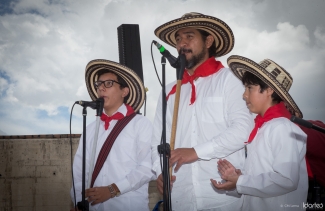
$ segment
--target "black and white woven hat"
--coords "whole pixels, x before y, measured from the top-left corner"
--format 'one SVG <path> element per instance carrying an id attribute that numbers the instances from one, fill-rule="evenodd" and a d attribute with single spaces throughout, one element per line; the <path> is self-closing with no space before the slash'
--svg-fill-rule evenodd
<path id="1" fill-rule="evenodd" d="M 232 31 L 228 25 L 220 19 L 210 16 L 194 12 L 184 14 L 181 18 L 173 20 L 162 25 L 155 29 L 154 34 L 160 39 L 172 46 L 176 47 L 175 33 L 180 29 L 185 28 L 191 27 L 203 30 L 207 32 L 213 36 L 215 40 L 216 49 L 216 56 L 219 57 L 225 55 L 230 52 L 233 48 L 234 44 L 234 36 Z"/>
<path id="2" fill-rule="evenodd" d="M 300 118 L 304 117 L 299 108 L 291 96 L 288 92 L 293 82 L 291 75 L 282 67 L 273 61 L 269 59 L 265 59 L 259 63 L 255 63 L 255 62 L 247 58 L 241 56 L 235 55 L 231 55 L 227 60 L 228 65 L 234 73 L 239 79 L 242 79 L 244 72 L 248 71 L 256 76 L 264 82 L 278 94 L 284 102 L 286 106 L 290 113 Z"/>
<path id="3" fill-rule="evenodd" d="M 142 81 L 138 75 L 131 69 L 125 66 L 115 62 L 107 60 L 101 59 L 96 59 L 98 60 L 93 60 L 88 63 L 86 67 L 85 73 L 85 77 L 86 85 L 88 92 L 92 100 L 96 100 L 98 98 L 97 91 L 94 84 L 98 79 L 97 73 L 101 70 L 106 69 L 113 72 L 118 75 L 127 83 L 129 90 L 129 94 L 126 103 L 131 106 L 134 110 L 136 112 L 141 108 L 144 102 L 145 96 L 145 90 L 144 85 Z"/>

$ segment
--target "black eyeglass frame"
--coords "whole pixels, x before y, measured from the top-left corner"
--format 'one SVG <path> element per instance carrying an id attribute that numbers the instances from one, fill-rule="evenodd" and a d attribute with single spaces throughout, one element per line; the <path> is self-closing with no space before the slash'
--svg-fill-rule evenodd
<path id="1" fill-rule="evenodd" d="M 117 81 L 113 80 L 107 80 L 103 81 L 96 81 L 95 80 L 94 85 L 97 90 L 103 83 L 105 88 L 109 88 L 113 86 L 114 84 L 114 82 L 118 84 L 123 85 Z M 111 85 L 107 86 L 106 87 L 106 82 L 110 82 Z"/>

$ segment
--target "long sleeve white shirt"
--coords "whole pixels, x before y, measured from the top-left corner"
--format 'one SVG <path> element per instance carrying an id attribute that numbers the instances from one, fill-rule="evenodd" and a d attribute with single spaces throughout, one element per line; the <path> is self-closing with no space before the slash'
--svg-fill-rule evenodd
<path id="1" fill-rule="evenodd" d="M 214 189 L 211 184 L 210 177 L 220 181 L 220 176 L 218 172 L 217 165 L 218 159 L 226 157 L 231 162 L 238 168 L 243 168 L 245 159 L 243 147 L 253 126 L 253 119 L 246 106 L 242 96 L 244 88 L 240 80 L 236 78 L 232 72 L 227 68 L 222 68 L 216 73 L 207 77 L 199 78 L 194 81 L 196 92 L 196 102 L 190 106 L 191 88 L 190 82 L 181 86 L 180 100 L 175 144 L 175 148 L 194 148 L 200 160 L 190 164 L 183 164 L 177 172 L 172 174 L 177 177 L 172 189 L 172 206 L 173 210 L 181 211 L 200 210 L 217 208 L 235 202 L 238 198 L 226 195 L 225 191 L 219 191 Z M 160 156 L 157 151 L 157 147 L 160 143 L 162 130 L 162 112 L 161 95 L 160 95 L 155 117 L 154 122 L 154 130 L 152 144 L 152 151 L 153 169 L 158 177 L 161 173 L 160 160 Z M 175 98 L 175 94 L 170 96 L 167 103 L 166 120 L 166 142 L 170 144 L 171 128 Z M 166 86 L 166 93 L 168 94 L 175 82 Z"/>
<path id="2" fill-rule="evenodd" d="M 296 125 L 285 118 L 276 118 L 265 123 L 258 131 L 255 137 L 251 143 L 247 145 L 247 158 L 245 164 L 245 174 L 240 176 L 236 186 L 238 193 L 243 194 L 241 198 L 242 210 L 249 211 L 256 211 L 263 210 L 267 211 L 282 210 L 303 210 L 302 205 L 307 200 L 308 184 L 308 180 L 305 157 L 306 149 L 306 134 Z"/>
<path id="3" fill-rule="evenodd" d="M 104 202 L 94 206 L 89 205 L 91 210 L 112 210 L 116 211 L 135 210 L 149 210 L 148 203 L 148 182 L 155 177 L 151 169 L 152 165 L 150 144 L 152 135 L 152 124 L 148 119 L 140 115 L 136 115 L 125 127 L 116 139 L 106 160 L 97 178 L 94 183 L 94 187 L 107 186 L 115 182 L 121 193 L 119 197 L 112 198 Z M 77 202 L 81 201 L 82 179 L 82 159 L 83 137 L 81 136 L 76 154 L 74 159 L 73 168 Z M 86 136 L 86 181 L 88 181 L 89 163 L 93 145 L 96 121 L 87 126 Z M 104 130 L 104 122 L 100 121 L 97 145 L 96 150 L 96 159 L 106 139 L 117 122 L 117 120 L 111 120 L 108 130 Z M 126 106 L 124 104 L 117 110 L 125 116 L 127 112 Z M 73 189 L 71 189 L 71 196 L 73 201 Z"/>

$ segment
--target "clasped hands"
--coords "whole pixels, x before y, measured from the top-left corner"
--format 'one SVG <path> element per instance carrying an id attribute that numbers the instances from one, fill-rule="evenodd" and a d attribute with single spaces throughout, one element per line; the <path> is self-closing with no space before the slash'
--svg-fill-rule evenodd
<path id="1" fill-rule="evenodd" d="M 217 181 L 213 179 L 210 179 L 210 180 L 215 188 L 222 190 L 232 190 L 236 188 L 236 184 L 240 175 L 242 175 L 241 171 L 240 169 L 236 169 L 230 162 L 224 159 L 220 159 L 218 162 L 218 171 L 220 172 L 221 176 L 222 179 L 226 181 L 222 183 Z"/>

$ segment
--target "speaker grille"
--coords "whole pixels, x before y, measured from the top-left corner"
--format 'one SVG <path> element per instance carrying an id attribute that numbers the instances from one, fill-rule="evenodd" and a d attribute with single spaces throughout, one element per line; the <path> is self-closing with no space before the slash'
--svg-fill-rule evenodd
<path id="1" fill-rule="evenodd" d="M 140 37 L 139 30 L 139 25 L 135 24 L 122 24 L 117 28 L 118 34 L 119 56 L 119 63 L 128 67 L 137 73 L 136 74 L 141 78 L 142 82 L 143 80 L 142 58 L 141 53 Z"/>

